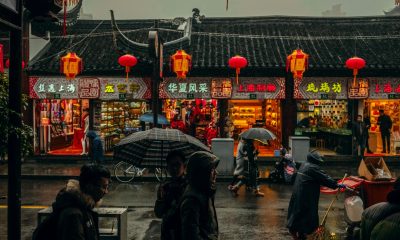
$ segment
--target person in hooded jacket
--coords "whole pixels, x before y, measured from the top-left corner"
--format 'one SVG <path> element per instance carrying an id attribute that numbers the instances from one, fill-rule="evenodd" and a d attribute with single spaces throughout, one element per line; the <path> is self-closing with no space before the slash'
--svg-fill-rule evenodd
<path id="1" fill-rule="evenodd" d="M 316 151 L 308 153 L 306 162 L 302 164 L 299 170 L 298 170 L 294 185 L 293 190 L 288 209 L 287 224 L 289 231 L 292 235 L 293 239 L 301 240 L 306 239 L 307 235 L 311 234 L 318 228 L 319 224 L 318 207 L 319 203 L 320 189 L 320 185 L 335 189 L 339 187 L 344 189 L 345 185 L 339 184 L 322 170 L 319 165 L 323 162 L 322 158 Z"/>
<path id="2" fill-rule="evenodd" d="M 81 169 L 79 180 L 69 180 L 65 188 L 62 189 L 58 194 L 55 201 L 52 206 L 54 212 L 59 214 L 57 228 L 57 240 L 99 240 L 98 221 L 98 214 L 93 211 L 94 207 L 100 204 L 101 199 L 108 193 L 108 188 L 110 181 L 110 174 L 109 170 L 102 166 L 98 165 L 84 165 Z"/>
<path id="3" fill-rule="evenodd" d="M 94 131 L 90 131 L 87 133 L 87 137 L 88 137 L 92 140 L 92 144 L 90 149 L 91 153 L 92 161 L 94 163 L 101 163 L 103 160 L 103 146 L 101 140 L 101 139 Z"/>
<path id="4" fill-rule="evenodd" d="M 395 183 L 394 188 L 387 196 L 387 202 L 383 202 L 375 204 L 371 206 L 364 210 L 362 217 L 360 231 L 360 240 L 368 240 L 372 239 L 377 240 L 395 240 L 400 238 L 400 178 L 398 178 Z"/>
<path id="5" fill-rule="evenodd" d="M 182 239 L 185 240 L 214 240 L 218 239 L 219 232 L 217 216 L 214 203 L 214 198 L 216 190 L 216 177 L 217 173 L 216 168 L 219 162 L 218 158 L 214 155 L 208 152 L 203 151 L 199 151 L 192 154 L 189 158 L 187 166 L 187 175 L 188 185 L 181 200 L 180 215 L 181 215 Z"/>
<path id="6" fill-rule="evenodd" d="M 157 198 L 154 209 L 155 215 L 160 218 L 162 218 L 161 231 L 161 240 L 174 240 L 181 239 L 180 216 L 179 214 L 180 210 L 179 208 L 180 200 L 187 185 L 187 182 L 184 176 L 185 169 L 186 159 L 182 152 L 176 150 L 169 153 L 166 159 L 168 172 L 171 177 L 171 179 L 164 183 L 159 186 L 157 193 Z"/>

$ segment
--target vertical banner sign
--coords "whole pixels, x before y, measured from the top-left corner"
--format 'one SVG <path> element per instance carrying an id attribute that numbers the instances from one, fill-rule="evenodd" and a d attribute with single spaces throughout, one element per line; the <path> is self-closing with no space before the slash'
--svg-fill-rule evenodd
<path id="1" fill-rule="evenodd" d="M 354 87 L 353 85 L 353 81 L 348 81 L 348 98 L 351 99 L 364 99 L 368 98 L 369 94 L 369 87 L 368 80 L 366 79 L 358 79 L 357 83 Z"/>
<path id="2" fill-rule="evenodd" d="M 3 73 L 4 73 L 4 66 L 3 51 L 3 46 L 4 45 L 0 44 L 0 72 Z"/>

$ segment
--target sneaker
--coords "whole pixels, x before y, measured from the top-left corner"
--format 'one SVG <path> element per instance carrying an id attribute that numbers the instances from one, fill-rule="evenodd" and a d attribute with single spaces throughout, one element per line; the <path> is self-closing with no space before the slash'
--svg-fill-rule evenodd
<path id="1" fill-rule="evenodd" d="M 227 189 L 228 187 L 228 191 L 229 189 L 231 191 L 233 187 L 232 185 L 228 185 Z"/>
<path id="2" fill-rule="evenodd" d="M 239 189 L 239 187 L 237 186 L 232 186 L 232 188 L 230 190 L 231 192 L 235 197 L 238 196 L 238 193 L 237 193 Z"/>

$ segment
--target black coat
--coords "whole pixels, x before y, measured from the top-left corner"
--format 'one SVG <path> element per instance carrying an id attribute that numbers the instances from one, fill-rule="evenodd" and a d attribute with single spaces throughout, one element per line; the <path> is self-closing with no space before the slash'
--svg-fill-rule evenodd
<path id="1" fill-rule="evenodd" d="M 353 137 L 355 137 L 358 144 L 365 144 L 368 138 L 368 129 L 365 123 L 363 122 L 354 122 L 352 125 L 352 131 Z"/>
<path id="2" fill-rule="evenodd" d="M 378 124 L 380 127 L 380 131 L 383 132 L 389 132 L 392 127 L 392 121 L 390 117 L 388 115 L 384 114 L 384 115 L 378 117 Z"/>
<path id="3" fill-rule="evenodd" d="M 91 197 L 81 192 L 79 188 L 79 183 L 75 180 L 70 180 L 66 188 L 61 190 L 57 195 L 56 200 L 53 204 L 53 211 L 59 213 L 57 228 L 57 240 L 99 240 L 98 223 L 98 214 L 92 210 L 95 203 Z"/>
<path id="4" fill-rule="evenodd" d="M 335 189 L 337 188 L 337 183 L 330 177 L 316 164 L 309 162 L 303 163 L 298 172 L 294 184 L 293 191 L 289 206 L 287 218 L 288 222 L 287 226 L 290 230 L 307 234 L 310 234 L 316 230 L 319 225 L 318 209 L 320 192 L 320 185 Z"/>

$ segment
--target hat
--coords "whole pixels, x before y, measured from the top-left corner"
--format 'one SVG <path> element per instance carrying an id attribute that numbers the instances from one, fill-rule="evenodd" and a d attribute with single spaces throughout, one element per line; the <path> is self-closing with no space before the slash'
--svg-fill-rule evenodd
<path id="1" fill-rule="evenodd" d="M 307 159 L 309 162 L 313 162 L 320 163 L 324 162 L 324 161 L 321 155 L 315 150 L 312 151 L 307 154 Z"/>
<path id="2" fill-rule="evenodd" d="M 392 191 L 388 193 L 387 197 L 387 201 L 391 203 L 400 204 L 400 178 L 397 178 L 397 179 L 394 184 L 393 189 Z"/>

